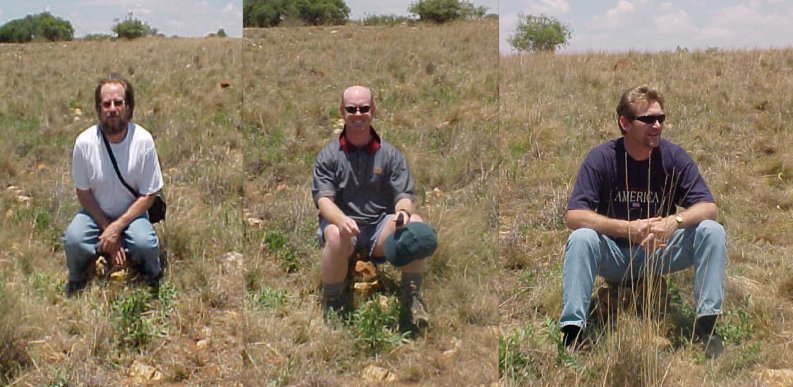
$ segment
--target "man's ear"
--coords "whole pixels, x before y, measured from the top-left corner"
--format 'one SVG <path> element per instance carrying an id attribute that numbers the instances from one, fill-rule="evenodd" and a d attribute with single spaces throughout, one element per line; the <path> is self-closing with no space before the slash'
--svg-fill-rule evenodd
<path id="1" fill-rule="evenodd" d="M 621 128 L 625 131 L 628 131 L 629 126 L 630 128 L 630 124 L 631 120 L 628 117 L 624 116 L 620 116 L 619 119 L 619 124 Z"/>

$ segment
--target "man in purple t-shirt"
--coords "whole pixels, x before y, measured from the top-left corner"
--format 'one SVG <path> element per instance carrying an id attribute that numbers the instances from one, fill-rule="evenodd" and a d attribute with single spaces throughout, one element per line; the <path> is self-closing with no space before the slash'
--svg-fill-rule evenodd
<path id="1" fill-rule="evenodd" d="M 660 138 L 664 128 L 663 98 L 656 89 L 641 85 L 624 91 L 617 108 L 618 124 L 623 137 L 598 146 L 591 150 L 580 169 L 565 214 L 566 225 L 572 231 L 566 246 L 563 280 L 563 307 L 560 324 L 566 346 L 578 344 L 581 331 L 585 328 L 591 294 L 596 274 L 614 282 L 631 283 L 643 276 L 656 276 L 694 267 L 696 309 L 695 338 L 704 345 L 708 358 L 718 357 L 723 349 L 721 340 L 714 332 L 716 318 L 721 312 L 726 264 L 726 233 L 717 221 L 717 208 L 715 201 L 693 160 L 682 148 Z"/>

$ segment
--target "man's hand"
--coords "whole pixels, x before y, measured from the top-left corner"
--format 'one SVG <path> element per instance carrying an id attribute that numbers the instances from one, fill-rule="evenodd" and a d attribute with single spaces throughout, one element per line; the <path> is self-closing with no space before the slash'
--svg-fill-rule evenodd
<path id="1" fill-rule="evenodd" d="M 340 232 L 340 236 L 343 238 L 350 238 L 354 236 L 357 236 L 360 232 L 356 222 L 351 218 L 345 215 L 338 224 L 336 224 Z"/>
<path id="2" fill-rule="evenodd" d="M 396 229 L 402 227 L 406 225 L 410 222 L 410 217 L 411 217 L 408 211 L 406 210 L 399 210 L 396 214 L 393 219 L 395 222 Z"/>
<path id="3" fill-rule="evenodd" d="M 627 236 L 631 243 L 635 243 L 640 242 L 641 245 L 644 245 L 647 241 L 651 234 L 650 230 L 652 223 L 660 219 L 662 219 L 658 217 L 653 218 L 632 220 L 628 222 L 627 232 Z"/>
<path id="4" fill-rule="evenodd" d="M 104 229 L 99 237 L 99 242 L 97 252 L 109 254 L 114 258 L 118 250 L 123 250 L 121 242 L 121 237 L 123 233 L 123 228 L 116 222 L 111 223 Z"/>
<path id="5" fill-rule="evenodd" d="M 677 222 L 671 215 L 670 217 L 660 218 L 655 218 L 656 220 L 651 222 L 649 232 L 655 235 L 656 247 L 665 248 L 674 233 L 678 228 Z"/>

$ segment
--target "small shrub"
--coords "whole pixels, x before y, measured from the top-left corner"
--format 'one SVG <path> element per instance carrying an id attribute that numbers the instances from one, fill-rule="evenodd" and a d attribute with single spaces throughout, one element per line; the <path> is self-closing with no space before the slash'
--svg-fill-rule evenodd
<path id="1" fill-rule="evenodd" d="M 278 229 L 266 231 L 264 243 L 268 253 L 275 258 L 280 269 L 285 272 L 290 273 L 300 270 L 301 266 L 296 252 L 290 245 L 288 235 L 284 232 Z"/>
<path id="2" fill-rule="evenodd" d="M 519 379 L 521 375 L 525 375 L 528 369 L 531 365 L 531 360 L 520 351 L 521 343 L 526 341 L 527 330 L 516 329 L 513 333 L 506 337 L 502 335 L 499 338 L 498 364 L 500 377 L 510 380 L 514 380 Z"/>
<path id="3" fill-rule="evenodd" d="M 255 297 L 256 303 L 258 307 L 264 310 L 269 310 L 276 309 L 286 304 L 287 300 L 287 292 L 284 290 L 275 289 L 268 287 L 263 287 Z"/>
<path id="4" fill-rule="evenodd" d="M 388 297 L 388 309 L 384 309 L 379 302 L 370 302 L 360 307 L 354 312 L 351 320 L 356 344 L 358 348 L 371 354 L 375 354 L 388 351 L 403 343 L 407 342 L 408 332 L 402 333 L 398 332 L 399 312 L 399 308 L 397 300 L 393 297 Z"/>
<path id="5" fill-rule="evenodd" d="M 124 20 L 119 22 L 112 27 L 112 31 L 116 34 L 118 38 L 131 39 L 157 35 L 158 30 L 149 26 L 147 23 L 135 18 L 130 14 Z"/>
<path id="6" fill-rule="evenodd" d="M 120 336 L 120 342 L 122 347 L 133 348 L 139 348 L 148 343 L 158 333 L 155 325 L 152 320 L 150 311 L 152 307 L 153 298 L 148 289 L 142 288 L 137 288 L 128 293 L 124 293 L 118 298 L 114 300 L 111 306 L 112 313 L 116 323 L 116 328 Z"/>

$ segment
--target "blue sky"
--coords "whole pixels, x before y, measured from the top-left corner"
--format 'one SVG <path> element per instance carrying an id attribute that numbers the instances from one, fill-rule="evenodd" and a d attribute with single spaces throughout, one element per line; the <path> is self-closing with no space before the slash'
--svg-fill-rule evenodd
<path id="1" fill-rule="evenodd" d="M 0 0 L 0 24 L 29 15 L 47 11 L 56 16 L 70 21 L 75 30 L 75 37 L 81 37 L 89 33 L 112 33 L 111 28 L 115 24 L 114 19 L 123 19 L 130 11 L 134 17 L 146 22 L 167 36 L 176 35 L 186 37 L 202 37 L 221 28 L 230 36 L 242 37 L 242 0 L 100 0 Z"/>
<path id="2" fill-rule="evenodd" d="M 570 43 L 562 52 L 607 51 L 611 52 L 632 50 L 652 52 L 674 50 L 679 46 L 690 50 L 711 48 L 730 49 L 774 48 L 793 47 L 793 1 L 788 0 L 720 1 L 686 0 L 500 0 L 500 47 L 502 53 L 508 53 L 511 49 L 506 39 L 513 34 L 519 13 L 552 16 L 571 26 L 573 31 Z"/>
<path id="3" fill-rule="evenodd" d="M 407 16 L 412 15 L 407 11 L 411 4 L 416 2 L 416 0 L 345 0 L 345 2 L 351 10 L 350 17 L 351 20 L 359 20 L 369 15 L 386 15 L 391 14 Z M 485 6 L 487 9 L 487 13 L 498 13 L 498 0 L 472 0 L 471 2 L 476 6 Z"/>

